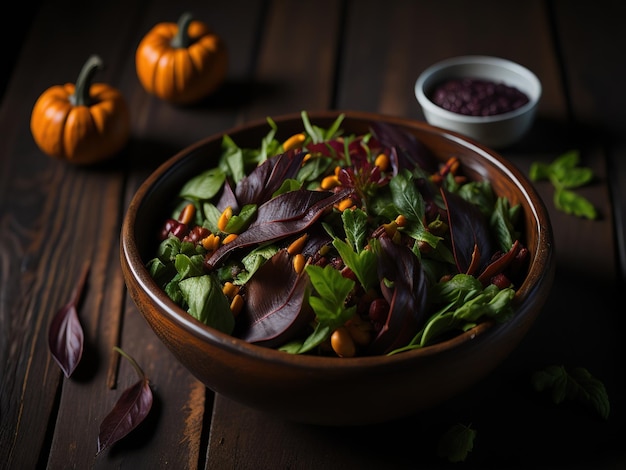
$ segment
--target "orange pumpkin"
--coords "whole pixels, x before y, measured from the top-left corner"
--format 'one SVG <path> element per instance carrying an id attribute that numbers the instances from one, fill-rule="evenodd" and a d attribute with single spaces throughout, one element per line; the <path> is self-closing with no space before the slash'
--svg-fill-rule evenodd
<path id="1" fill-rule="evenodd" d="M 177 23 L 165 22 L 156 24 L 143 38 L 137 48 L 135 57 L 136 71 L 141 84 L 147 92 L 174 104 L 191 104 L 204 98 L 216 90 L 225 79 L 228 65 L 228 56 L 224 42 L 204 23 L 194 19 L 190 13 L 184 13 Z"/>
<path id="2" fill-rule="evenodd" d="M 127 144 L 130 136 L 130 116 L 124 97 L 116 88 L 104 83 L 92 83 L 93 76 L 102 66 L 102 60 L 95 54 L 89 58 L 84 65 L 75 84 L 69 83 L 50 87 L 39 96 L 32 110 L 30 124 L 31 132 L 38 147 L 47 155 L 78 164 L 92 164 L 113 157 Z"/>

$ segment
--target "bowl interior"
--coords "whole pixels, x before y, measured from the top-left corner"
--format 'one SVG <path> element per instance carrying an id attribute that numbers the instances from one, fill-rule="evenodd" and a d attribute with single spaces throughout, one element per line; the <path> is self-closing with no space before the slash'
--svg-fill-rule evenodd
<path id="1" fill-rule="evenodd" d="M 168 317 L 200 339 L 218 344 L 226 348 L 278 361 L 293 361 L 330 364 L 334 367 L 354 361 L 368 362 L 387 361 L 387 357 L 369 357 L 338 361 L 333 358 L 300 355 L 294 356 L 248 343 L 201 324 L 171 301 L 150 276 L 144 264 L 154 255 L 158 243 L 154 237 L 182 185 L 191 177 L 215 165 L 219 156 L 222 134 L 209 137 L 188 147 L 162 165 L 141 185 L 129 207 L 123 229 L 123 256 L 141 287 Z M 346 111 L 342 127 L 346 133 L 360 134 L 369 131 L 371 122 L 381 120 L 399 126 L 412 133 L 443 162 L 453 155 L 461 160 L 465 172 L 471 179 L 489 179 L 497 194 L 509 198 L 511 204 L 522 204 L 524 218 L 524 237 L 531 256 L 529 274 L 517 293 L 517 303 L 523 310 L 542 299 L 547 292 L 545 279 L 550 277 L 551 249 L 551 232 L 546 210 L 532 186 L 516 168 L 497 154 L 474 144 L 458 134 L 433 127 L 425 123 L 369 113 Z M 271 128 L 264 119 L 225 132 L 240 146 L 256 146 Z M 278 138 L 286 138 L 302 129 L 300 113 L 273 118 L 278 127 Z M 407 354 L 426 355 L 451 347 L 476 336 L 474 331 Z M 308 113 L 312 123 L 321 127 L 329 127 L 340 112 Z"/>

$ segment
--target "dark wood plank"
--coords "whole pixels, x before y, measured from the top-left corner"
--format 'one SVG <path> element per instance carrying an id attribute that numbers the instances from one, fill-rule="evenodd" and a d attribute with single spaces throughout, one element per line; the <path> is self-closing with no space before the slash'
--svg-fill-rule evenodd
<path id="1" fill-rule="evenodd" d="M 533 0 L 511 4 L 496 1 L 330 0 L 307 2 L 233 0 L 213 2 L 119 1 L 102 4 L 64 0 L 37 1 L 34 17 L 8 79 L 0 110 L 0 327 L 0 459 L 7 468 L 204 468 L 270 469 L 447 467 L 435 454 L 437 438 L 454 422 L 471 423 L 479 435 L 465 468 L 527 468 L 540 462 L 547 468 L 621 468 L 626 461 L 623 449 L 625 413 L 624 352 L 620 335 L 626 322 L 613 307 L 626 274 L 625 196 L 626 118 L 622 112 L 626 105 L 619 78 L 626 75 L 621 24 L 626 7 L 618 0 L 602 0 L 593 3 Z M 119 230 L 124 211 L 137 187 L 161 162 L 192 142 L 247 121 L 273 115 L 328 108 L 365 110 L 423 119 L 412 89 L 422 69 L 443 58 L 466 53 L 504 56 L 532 68 L 542 80 L 544 91 L 537 122 L 524 142 L 500 152 L 527 173 L 533 161 L 549 162 L 566 149 L 579 148 L 598 181 L 579 191 L 604 211 L 599 221 L 588 221 L 558 212 L 551 203 L 552 187 L 541 182 L 536 185 L 550 212 L 557 241 L 557 277 L 546 308 L 524 342 L 496 372 L 458 397 L 430 411 L 395 422 L 351 428 L 330 428 L 288 423 L 215 395 L 184 369 L 152 333 L 126 294 L 119 265 Z M 35 146 L 28 126 L 31 108 L 39 94 L 52 84 L 74 81 L 87 56 L 100 53 L 106 66 L 97 78 L 120 88 L 129 101 L 132 117 L 132 140 L 119 159 L 94 168 L 76 168 L 44 156 Z M 135 74 L 134 51 L 142 36 L 158 21 L 175 21 L 185 8 L 214 28 L 225 40 L 230 51 L 229 78 L 217 94 L 194 106 L 177 108 L 144 93 Z M 606 384 L 613 408 L 607 422 L 576 406 L 556 406 L 530 388 L 530 373 L 551 363 L 586 367 Z M 138 378 L 130 365 L 111 351 L 116 344 L 135 357 L 150 378 L 156 402 L 148 420 L 123 441 L 96 457 L 98 426 L 122 392 Z M 83 361 L 73 378 L 66 380 L 48 353 L 47 326 L 54 312 L 67 301 L 86 258 L 93 267 L 79 314 L 87 336 Z"/>
<path id="2" fill-rule="evenodd" d="M 257 91 L 254 100 L 247 106 L 244 117 L 246 121 L 290 113 L 298 113 L 303 110 L 315 110 L 326 109 L 332 106 L 333 90 L 335 75 L 335 61 L 339 52 L 337 46 L 341 36 L 341 0 L 326 0 L 314 2 L 294 2 L 287 0 L 276 0 L 268 4 L 265 23 L 262 30 L 262 39 L 258 47 L 258 55 L 253 77 L 254 83 L 251 87 Z"/>
<path id="3" fill-rule="evenodd" d="M 210 419 L 213 395 L 183 368 L 150 330 L 134 305 L 127 300 L 123 307 L 115 310 L 122 317 L 123 331 L 98 350 L 105 362 L 110 363 L 115 357 L 111 350 L 112 345 L 118 344 L 138 361 L 151 381 L 155 401 L 148 420 L 123 442 L 100 455 L 95 455 L 98 428 L 94 423 L 99 423 L 113 406 L 123 390 L 137 380 L 134 370 L 122 361 L 119 366 L 120 373 L 114 390 L 104 387 L 102 374 L 89 383 L 88 395 L 82 390 L 63 392 L 59 409 L 59 420 L 50 451 L 49 466 L 58 467 L 67 459 L 69 449 L 77 448 L 72 461 L 97 468 L 108 468 L 113 465 L 159 468 L 166 462 L 174 462 L 180 468 L 197 468 L 201 450 L 207 444 L 201 440 L 205 419 Z M 174 4 L 158 4 L 142 9 L 140 21 L 134 23 L 137 29 L 126 41 L 118 53 L 126 65 L 120 73 L 120 87 L 130 99 L 133 122 L 133 139 L 128 148 L 126 164 L 129 171 L 126 185 L 111 197 L 121 207 L 126 207 L 136 188 L 151 171 L 181 148 L 209 135 L 235 125 L 240 111 L 236 102 L 232 104 L 226 97 L 213 97 L 197 105 L 186 107 L 173 106 L 146 94 L 136 79 L 134 64 L 134 47 L 151 26 L 161 21 L 176 21 L 181 12 Z M 249 68 L 250 55 L 246 53 L 254 42 L 259 5 L 249 2 L 225 2 L 219 5 L 194 4 L 192 13 L 215 28 L 229 45 L 231 60 L 228 79 L 221 92 L 232 95 L 238 88 L 231 88 Z M 78 401 L 83 401 L 86 395 L 95 399 L 85 416 L 90 422 L 75 419 L 69 409 Z M 227 28 L 220 32 L 219 27 L 232 23 L 244 6 L 253 14 L 245 21 L 236 21 L 239 29 Z M 75 442 L 86 441 L 79 435 L 89 428 L 91 447 L 75 446 Z M 111 260 L 118 267 L 118 254 L 116 250 Z M 101 328 L 107 322 L 105 317 L 97 320 Z M 121 280 L 121 272 L 116 272 L 112 279 Z M 123 214 L 118 214 L 117 231 Z M 115 236 L 116 249 L 120 240 Z"/>
<path id="4" fill-rule="evenodd" d="M 47 330 L 51 317 L 68 299 L 84 260 L 93 259 L 103 264 L 90 277 L 90 290 L 84 302 L 94 315 L 83 317 L 87 331 L 87 349 L 92 345 L 95 324 L 89 322 L 102 312 L 99 308 L 120 306 L 124 287 L 115 281 L 106 290 L 106 274 L 115 274 L 115 268 L 102 260 L 115 260 L 121 207 L 116 200 L 122 189 L 123 176 L 114 163 L 97 171 L 73 168 L 45 156 L 36 148 L 29 129 L 30 113 L 35 100 L 48 86 L 75 80 L 82 64 L 88 55 L 87 44 L 79 44 L 71 55 L 60 52 L 72 48 L 71 36 L 56 35 L 56 27 L 71 33 L 73 25 L 68 4 L 42 6 L 24 45 L 3 104 L 2 115 L 2 174 L 8 177 L 2 181 L 2 232 L 7 242 L 2 244 L 5 267 L 2 281 L 4 290 L 2 310 L 11 323 L 1 331 L 8 347 L 3 349 L 2 410 L 2 460 L 9 466 L 35 467 L 42 449 L 45 457 L 49 446 L 46 435 L 49 423 L 54 426 L 58 386 L 64 385 L 60 371 L 48 353 Z M 105 45 L 106 31 L 93 29 L 94 49 L 103 51 L 120 43 L 114 38 Z M 99 291 L 109 293 L 105 301 L 95 293 Z M 85 5 L 85 18 L 94 13 Z"/>
<path id="5" fill-rule="evenodd" d="M 380 3 L 373 0 L 360 1 L 352 0 L 349 4 L 347 19 L 345 52 L 341 64 L 338 103 L 339 108 L 360 109 L 424 119 L 414 94 L 415 81 L 423 70 L 436 62 L 453 56 L 468 55 L 492 55 L 509 59 L 531 68 L 541 77 L 545 90 L 545 96 L 541 103 L 541 110 L 544 115 L 557 113 L 564 108 L 564 97 L 560 90 L 559 71 L 554 62 L 554 51 L 547 45 L 551 44 L 550 31 L 543 3 L 538 0 L 513 4 L 508 4 L 492 0 L 476 3 L 453 0 L 425 2 L 407 0 L 388 2 L 383 9 Z"/>
<path id="6" fill-rule="evenodd" d="M 555 17 L 561 45 L 565 72 L 568 79 L 568 91 L 571 96 L 571 105 L 574 119 L 578 127 L 581 144 L 593 139 L 600 139 L 605 143 L 602 151 L 606 153 L 608 169 L 606 177 L 613 183 L 611 196 L 614 204 L 615 232 L 619 250 L 619 255 L 615 257 L 622 282 L 626 281 L 626 191 L 623 184 L 626 179 L 626 113 L 626 96 L 623 91 L 621 77 L 626 76 L 626 62 L 620 59 L 626 43 L 620 31 L 620 21 L 626 14 L 626 5 L 620 1 L 602 0 L 590 8 L 584 4 L 559 1 L 554 2 Z M 611 214 L 602 214 L 608 218 Z"/>
<path id="7" fill-rule="evenodd" d="M 619 448 L 611 446 L 621 415 L 607 426 L 590 414 L 555 409 L 531 391 L 530 376 L 534 371 L 553 362 L 586 366 L 611 386 L 620 384 L 610 372 L 615 364 L 613 353 L 617 339 L 611 322 L 593 326 L 598 340 L 589 341 L 585 311 L 608 311 L 615 292 L 593 279 L 611 277 L 612 269 L 605 263 L 614 256 L 610 217 L 597 225 L 559 213 L 551 207 L 558 240 L 564 242 L 558 252 L 560 272 L 543 316 L 524 343 L 496 372 L 465 394 L 429 412 L 393 423 L 347 429 L 319 428 L 284 422 L 238 405 L 218 396 L 215 426 L 228 417 L 237 416 L 236 423 L 247 423 L 243 428 L 234 423 L 230 433 L 213 432 L 208 460 L 218 468 L 231 465 L 237 468 L 269 468 L 273 465 L 302 468 L 341 468 L 348 464 L 361 468 L 413 468 L 418 462 L 431 468 L 444 465 L 435 455 L 436 437 L 455 422 L 473 423 L 481 437 L 466 465 L 476 468 L 499 465 L 509 468 L 528 468 L 540 461 L 550 468 L 565 464 L 570 468 L 586 468 L 594 462 L 601 466 L 620 460 Z M 567 99 L 560 73 L 557 47 L 553 45 L 550 19 L 545 3 L 538 1 L 512 5 L 486 1 L 480 5 L 450 1 L 424 4 L 417 2 L 389 2 L 383 10 L 376 2 L 351 2 L 347 11 L 344 51 L 340 63 L 337 108 L 358 109 L 422 118 L 413 94 L 413 83 L 423 68 L 450 55 L 481 54 L 504 56 L 528 66 L 538 74 L 545 88 L 537 124 L 523 143 L 501 152 L 526 172 L 533 161 L 549 161 L 575 143 L 569 121 Z M 611 207 L 604 185 L 584 191 L 599 207 Z M 588 160 L 601 179 L 605 177 L 604 154 L 590 151 Z M 600 237 L 602 247 L 580 255 L 580 244 L 594 243 Z M 581 263 L 591 270 L 580 279 L 570 270 Z M 577 292 L 599 291 L 601 296 L 571 296 L 572 288 Z M 547 205 L 551 200 L 551 187 L 539 187 Z M 241 448 L 265 449 L 254 459 Z M 601 464 L 595 459 L 604 454 Z"/>
<path id="8" fill-rule="evenodd" d="M 223 102 L 213 100 L 192 109 L 178 109 L 148 96 L 139 86 L 134 69 L 134 50 L 141 36 L 157 21 L 175 21 L 181 12 L 175 5 L 167 3 L 147 9 L 144 2 L 124 2 L 79 6 L 62 1 L 43 4 L 16 65 L 15 75 L 3 104 L 2 123 L 2 212 L 3 303 L 2 394 L 2 459 L 9 467 L 34 468 L 39 463 L 57 469 L 71 464 L 83 468 L 126 461 L 130 452 L 140 463 L 149 463 L 145 455 L 135 453 L 157 429 L 169 429 L 190 447 L 171 445 L 173 435 L 162 431 L 154 441 L 164 452 L 150 453 L 157 466 L 165 460 L 180 461 L 182 454 L 192 469 L 197 463 L 206 404 L 211 410 L 212 396 L 176 362 L 148 329 L 134 307 L 124 301 L 125 290 L 119 267 L 119 231 L 124 209 L 137 186 L 159 163 L 184 146 L 235 124 L 241 103 L 225 97 Z M 85 59 L 94 51 L 103 57 L 106 68 L 97 78 L 120 88 L 131 105 L 133 137 L 123 158 L 94 169 L 77 169 L 42 155 L 33 142 L 28 127 L 31 106 L 42 91 L 50 85 L 74 81 Z M 111 369 L 118 362 L 111 351 L 114 344 L 120 344 L 144 366 L 156 389 L 156 417 L 120 450 L 95 458 L 99 422 L 107 413 L 123 388 L 132 383 L 134 371 L 119 365 L 123 374 L 112 391 L 109 387 Z M 83 259 L 94 260 L 81 316 L 87 339 L 81 368 L 71 380 L 63 379 L 47 350 L 47 325 L 54 312 L 68 299 Z M 226 87 L 230 97 L 237 95 L 237 83 L 246 83 L 261 3 L 244 2 L 194 3 L 194 14 L 215 26 L 233 49 L 229 81 Z M 245 8 L 252 14 L 243 22 L 240 13 Z"/>

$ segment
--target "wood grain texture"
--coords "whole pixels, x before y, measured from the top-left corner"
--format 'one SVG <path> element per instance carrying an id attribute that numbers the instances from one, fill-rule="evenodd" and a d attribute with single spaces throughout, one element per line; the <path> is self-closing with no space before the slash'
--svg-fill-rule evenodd
<path id="1" fill-rule="evenodd" d="M 451 425 L 459 421 L 477 428 L 478 438 L 464 468 L 550 468 L 611 469 L 624 467 L 625 378 L 624 374 L 623 315 L 614 307 L 626 279 L 626 131 L 623 46 L 624 3 L 617 1 L 530 0 L 513 4 L 499 1 L 331 0 L 316 1 L 256 0 L 187 1 L 184 7 L 213 27 L 229 48 L 229 74 L 220 92 L 195 106 L 177 107 L 159 101 L 142 90 L 135 73 L 134 50 L 144 34 L 158 21 L 176 21 L 182 12 L 180 3 L 156 0 L 95 2 L 39 0 L 36 4 L 6 77 L 0 110 L 0 458 L 3 468 L 118 468 L 235 469 L 448 468 L 435 452 L 438 437 Z M 119 231 L 124 212 L 137 188 L 158 165 L 192 142 L 251 120 L 308 109 L 352 109 L 423 119 L 412 89 L 420 71 L 438 60 L 467 53 L 503 56 L 531 68 L 542 81 L 543 95 L 535 125 L 522 142 L 500 152 L 526 173 L 534 161 L 550 162 L 562 152 L 576 147 L 598 179 L 579 191 L 600 209 L 601 219 L 591 222 L 558 212 L 552 205 L 552 188 L 544 182 L 536 185 L 549 211 L 556 237 L 557 277 L 544 311 L 523 343 L 498 370 L 468 392 L 428 412 L 396 422 L 351 428 L 326 428 L 286 422 L 239 405 L 204 388 L 157 339 L 126 294 L 119 263 Z M 74 81 L 88 55 L 99 53 L 106 66 L 96 77 L 121 89 L 131 108 L 132 141 L 117 159 L 93 168 L 78 168 L 48 158 L 37 149 L 29 130 L 30 111 L 39 94 L 51 85 Z M 570 404 L 556 406 L 529 386 L 530 373 L 551 363 L 585 367 L 605 383 L 611 402 L 611 416 L 604 422 L 587 409 Z M 156 401 L 148 420 L 110 450 L 96 457 L 98 426 L 122 392 L 137 379 L 134 369 L 111 350 L 116 344 L 133 356 L 149 376 Z M 67 380 L 49 355 L 46 330 L 54 312 L 68 300 L 85 258 L 93 261 L 79 316 L 85 331 L 85 352 L 75 376 Z"/>

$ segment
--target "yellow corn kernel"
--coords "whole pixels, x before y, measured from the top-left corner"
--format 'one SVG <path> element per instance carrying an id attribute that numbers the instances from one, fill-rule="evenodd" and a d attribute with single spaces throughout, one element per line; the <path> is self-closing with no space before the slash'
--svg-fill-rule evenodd
<path id="1" fill-rule="evenodd" d="M 305 256 L 300 253 L 297 253 L 293 258 L 292 264 L 293 264 L 294 271 L 298 274 L 300 274 L 304 268 L 306 264 Z"/>
<path id="2" fill-rule="evenodd" d="M 334 175 L 338 177 L 341 170 L 341 167 L 339 166 L 335 166 L 334 171 Z"/>
<path id="3" fill-rule="evenodd" d="M 229 206 L 224 209 L 218 220 L 217 226 L 220 231 L 224 231 L 233 213 L 231 206 Z"/>
<path id="4" fill-rule="evenodd" d="M 189 224 L 192 220 L 195 215 L 195 207 L 193 203 L 188 203 L 182 210 L 178 218 L 178 222 L 185 224 Z"/>
<path id="5" fill-rule="evenodd" d="M 331 338 L 331 347 L 339 357 L 354 357 L 356 354 L 356 347 L 354 341 L 346 328 L 342 326 L 338 328 L 332 333 Z"/>
<path id="6" fill-rule="evenodd" d="M 224 285 L 222 289 L 223 292 L 228 298 L 233 299 L 235 295 L 239 294 L 239 286 L 237 286 L 228 280 Z"/>
<path id="7" fill-rule="evenodd" d="M 338 177 L 335 175 L 330 175 L 325 177 L 322 181 L 320 185 L 322 189 L 326 190 L 331 189 L 339 185 L 340 183 Z"/>
<path id="8" fill-rule="evenodd" d="M 337 210 L 341 212 L 353 206 L 354 204 L 351 198 L 346 198 L 341 201 L 337 204 L 336 205 Z"/>
<path id="9" fill-rule="evenodd" d="M 389 162 L 390 164 L 389 158 L 386 154 L 382 153 L 376 157 L 376 158 L 374 162 L 375 166 L 379 167 L 381 171 L 386 171 L 389 167 Z"/>
<path id="10" fill-rule="evenodd" d="M 244 303 L 243 297 L 239 294 L 236 294 L 233 298 L 230 305 L 230 309 L 234 316 L 237 316 L 241 311 L 243 307 Z"/>
<path id="11" fill-rule="evenodd" d="M 312 156 L 310 153 L 307 153 L 303 158 L 303 159 L 302 163 L 304 164 L 306 162 L 313 157 Z"/>
<path id="12" fill-rule="evenodd" d="M 299 133 L 293 135 L 283 142 L 282 146 L 284 151 L 286 151 L 297 148 L 300 148 L 305 140 L 306 137 L 304 133 Z"/>
<path id="13" fill-rule="evenodd" d="M 215 251 L 219 246 L 221 242 L 219 236 L 218 236 L 214 234 L 209 235 L 203 239 L 201 241 L 202 246 L 208 251 Z"/>
<path id="14" fill-rule="evenodd" d="M 395 222 L 396 223 L 398 227 L 405 227 L 407 223 L 407 220 L 405 216 L 401 214 L 396 217 Z"/>
<path id="15" fill-rule="evenodd" d="M 293 256 L 294 255 L 300 253 L 304 247 L 305 244 L 308 237 L 308 234 L 304 234 L 291 243 L 287 249 L 288 254 Z"/>
<path id="16" fill-rule="evenodd" d="M 233 241 L 237 238 L 238 235 L 236 234 L 229 234 L 222 240 L 222 244 L 227 244 Z"/>

